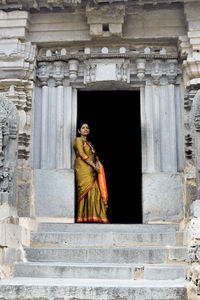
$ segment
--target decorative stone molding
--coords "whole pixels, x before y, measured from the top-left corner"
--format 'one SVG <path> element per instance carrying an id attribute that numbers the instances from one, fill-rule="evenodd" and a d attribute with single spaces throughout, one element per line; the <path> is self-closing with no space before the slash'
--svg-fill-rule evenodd
<path id="1" fill-rule="evenodd" d="M 163 62 L 160 60 L 156 60 L 152 62 L 152 65 L 151 76 L 154 84 L 159 84 L 160 80 L 162 76 L 162 66 Z"/>
<path id="2" fill-rule="evenodd" d="M 144 59 L 139 59 L 136 61 L 137 69 L 137 77 L 140 79 L 138 80 L 143 80 L 145 76 L 145 70 L 146 60 Z"/>
<path id="3" fill-rule="evenodd" d="M 0 77 L 0 94 L 6 96 L 16 107 L 18 111 L 19 117 L 19 125 L 18 154 L 18 158 L 26 160 L 29 158 L 30 154 L 31 120 L 32 93 L 33 91 L 33 83 L 32 79 L 34 75 L 35 64 L 36 54 L 36 46 L 31 44 L 30 42 L 22 42 L 21 40 L 14 38 L 9 39 L 4 39 L 0 40 L 0 70 L 1 68 Z M 26 24 L 26 22 L 28 17 L 27 12 L 23 12 L 24 14 L 14 12 L 15 17 L 24 18 Z M 9 15 L 5 13 L 4 17 L 9 19 Z"/>
<path id="4" fill-rule="evenodd" d="M 71 78 L 69 76 L 69 68 L 70 62 L 69 64 L 66 62 L 60 61 L 56 61 L 51 63 L 49 62 L 39 62 L 38 64 L 38 68 L 36 72 L 36 75 L 40 82 L 42 86 L 48 85 L 49 78 L 50 79 L 52 79 L 54 83 L 55 87 L 57 85 L 61 85 L 63 84 L 63 80 L 67 78 L 67 79 Z M 74 76 L 73 79 L 74 81 Z"/>
<path id="5" fill-rule="evenodd" d="M 77 86 L 93 83 L 100 81 L 116 81 L 128 84 L 144 84 L 146 80 L 151 81 L 155 84 L 175 84 L 178 80 L 180 74 L 180 70 L 177 59 L 177 54 L 173 48 L 166 49 L 161 47 L 155 51 L 153 48 L 143 47 L 134 49 L 130 47 L 108 47 L 103 47 L 71 48 L 67 48 L 41 49 L 39 54 L 38 61 L 37 77 L 41 85 L 59 85 L 72 83 Z"/>
<path id="6" fill-rule="evenodd" d="M 17 112 L 18 118 L 17 139 L 12 143 L 12 147 L 9 151 L 13 156 L 13 160 L 12 165 L 17 167 L 10 170 L 11 178 L 11 185 L 16 182 L 16 186 L 13 192 L 9 193 L 8 199 L 13 199 L 11 204 L 15 207 L 15 213 L 20 217 L 29 217 L 34 215 L 34 207 L 32 202 L 31 191 L 31 185 L 32 175 L 30 167 L 30 160 L 31 145 L 30 145 L 32 130 L 31 126 L 32 106 L 32 102 L 33 82 L 30 80 L 15 79 L 14 78 L 10 79 L 4 79 L 0 80 L 0 94 L 3 95 L 8 103 L 12 103 L 13 106 Z M 8 175 L 6 180 L 8 181 Z"/>
<path id="7" fill-rule="evenodd" d="M 18 126 L 18 114 L 15 105 L 9 100 L 4 97 L 0 96 L 0 193 L 9 193 L 12 185 L 11 181 L 13 176 L 14 168 L 13 154 L 10 153 L 10 151 L 16 152 L 16 149 L 10 143 L 11 140 L 17 140 Z"/>
<path id="8" fill-rule="evenodd" d="M 0 9 L 12 9 L 10 8 L 17 9 L 32 9 L 39 10 L 43 8 L 45 8 L 49 10 L 58 9 L 64 9 L 70 6 L 81 4 L 82 0 L 13 0 L 1 0 L 0 5 Z"/>
<path id="9" fill-rule="evenodd" d="M 58 60 L 67 61 L 71 59 L 76 59 L 81 62 L 87 59 L 102 58 L 130 58 L 131 60 L 142 59 L 146 59 L 150 60 L 155 59 L 173 60 L 178 58 L 178 53 L 176 47 L 166 47 L 164 48 L 160 46 L 153 47 L 135 46 L 134 45 L 130 46 L 113 46 L 105 44 L 105 46 L 97 46 L 77 47 L 66 47 L 46 48 L 42 48 L 39 52 L 37 58 L 37 62 L 50 61 L 56 61 Z"/>
<path id="10" fill-rule="evenodd" d="M 31 81 L 21 80 L 0 80 L 0 94 L 2 94 L 13 103 L 18 110 L 19 118 L 19 125 L 18 148 L 18 159 L 22 159 L 27 160 L 30 156 L 30 150 L 31 128 L 31 116 L 32 100 L 32 96 L 33 84 Z"/>
<path id="11" fill-rule="evenodd" d="M 36 46 L 32 46 L 30 42 L 24 42 L 24 43 L 17 39 L 7 39 L 5 40 L 0 40 L 0 66 L 1 70 L 0 75 L 0 79 L 16 78 L 21 79 L 29 79 L 34 69 L 34 65 L 36 53 Z"/>
<path id="12" fill-rule="evenodd" d="M 71 7 L 79 5 L 84 4 L 84 0 L 1 0 L 0 5 L 0 9 L 18 9 L 37 10 L 44 9 L 44 8 L 49 10 L 58 9 L 62 10 Z M 177 3 L 177 0 L 135 0 L 134 2 L 130 0 L 96 0 L 93 2 L 98 3 L 114 3 L 123 2 L 127 3 L 131 5 L 137 5 L 141 6 L 146 4 L 151 5 L 153 5 Z M 179 0 L 180 3 L 191 3 L 191 0 Z M 198 2 L 198 0 L 192 0 L 192 2 Z"/>
<path id="13" fill-rule="evenodd" d="M 70 80 L 74 81 L 75 80 L 77 79 L 78 75 L 78 67 L 79 63 L 78 60 L 70 60 L 68 61 L 69 69 L 69 76 Z"/>
<path id="14" fill-rule="evenodd" d="M 196 94 L 196 90 L 189 90 L 191 91 L 186 91 L 185 95 L 184 96 L 184 107 L 186 111 L 190 111 L 192 107 L 193 100 Z"/>
<path id="15" fill-rule="evenodd" d="M 200 75 L 200 59 L 199 61 L 193 58 L 188 58 L 187 60 L 183 62 L 183 68 L 185 69 L 186 73 L 191 81 L 192 79 L 193 81 L 191 83 L 195 82 L 194 81 L 193 79 L 199 79 Z"/>
<path id="16" fill-rule="evenodd" d="M 185 155 L 186 159 L 192 159 L 193 157 L 193 140 L 191 134 L 186 134 L 185 137 Z"/>

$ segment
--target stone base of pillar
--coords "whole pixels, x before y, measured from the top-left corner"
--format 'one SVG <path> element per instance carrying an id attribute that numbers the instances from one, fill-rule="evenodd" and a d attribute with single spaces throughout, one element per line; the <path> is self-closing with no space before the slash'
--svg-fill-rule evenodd
<path id="1" fill-rule="evenodd" d="M 143 223 L 156 222 L 176 222 L 180 221 L 183 217 L 183 190 L 181 174 L 177 173 L 147 173 L 143 175 L 143 192 L 142 190 L 143 198 Z"/>
<path id="2" fill-rule="evenodd" d="M 37 169 L 34 172 L 35 199 L 36 217 L 40 217 L 57 218 L 66 218 L 66 223 L 68 219 L 74 219 L 75 195 L 74 171 L 65 169 L 59 170 Z"/>

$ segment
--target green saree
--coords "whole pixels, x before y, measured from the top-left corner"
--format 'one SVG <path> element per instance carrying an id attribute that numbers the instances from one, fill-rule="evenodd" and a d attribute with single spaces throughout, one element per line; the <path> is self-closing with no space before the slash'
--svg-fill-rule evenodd
<path id="1" fill-rule="evenodd" d="M 89 158 L 95 163 L 96 157 L 91 148 L 90 143 L 86 142 L 80 137 L 77 137 L 74 143 L 74 149 L 76 154 L 75 167 L 77 191 L 78 205 L 77 222 L 90 222 L 109 223 L 107 217 L 106 213 L 107 197 L 101 193 L 102 189 L 102 183 L 101 178 L 104 173 L 100 172 L 99 176 L 92 167 L 85 161 Z M 100 169 L 104 167 L 100 163 Z M 105 178 L 104 181 L 105 184 Z"/>

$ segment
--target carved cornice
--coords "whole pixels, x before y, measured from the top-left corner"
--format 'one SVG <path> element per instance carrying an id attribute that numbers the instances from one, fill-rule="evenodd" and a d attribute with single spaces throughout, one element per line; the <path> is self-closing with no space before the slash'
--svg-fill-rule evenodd
<path id="1" fill-rule="evenodd" d="M 83 61 L 87 59 L 110 58 L 129 58 L 130 60 L 134 60 L 138 58 L 143 58 L 148 60 L 151 59 L 178 59 L 178 54 L 176 48 L 172 47 L 165 48 L 161 47 L 137 47 L 123 46 L 115 47 L 111 46 L 99 47 L 91 47 L 87 47 L 77 48 L 61 48 L 44 49 L 46 48 L 41 49 L 38 55 L 37 60 L 39 62 L 48 61 L 50 62 L 59 60 L 66 61 L 72 59 L 76 59 L 80 61 Z"/>
<path id="2" fill-rule="evenodd" d="M 70 6 L 79 5 L 82 3 L 82 0 L 13 0 L 0 0 L 0 9 L 6 9 L 4 10 L 11 9 L 21 9 L 30 10 L 32 9 L 37 10 L 44 9 L 44 8 L 49 10 L 58 9 L 64 9 Z"/>
<path id="3" fill-rule="evenodd" d="M 35 60 L 36 56 L 36 46 L 31 44 L 30 42 L 24 42 L 24 43 L 19 40 L 15 39 L 7 39 L 9 40 L 4 40 L 0 41 L 0 68 L 1 70 L 0 75 L 0 79 L 17 78 L 25 79 L 29 79 L 30 76 L 34 69 Z"/>
<path id="4" fill-rule="evenodd" d="M 29 10 L 33 9 L 37 11 L 37 10 L 44 9 L 52 10 L 55 9 L 60 9 L 62 10 L 71 7 L 82 5 L 86 5 L 90 1 L 84 0 L 0 0 L 0 9 L 4 10 L 11 9 L 22 9 Z M 124 3 L 122 2 L 132 5 L 136 5 L 140 6 L 145 5 L 156 5 L 163 4 L 182 3 L 186 3 L 199 2 L 199 0 L 133 0 L 94 0 L 95 5 L 103 2 L 104 3 Z"/>
<path id="5" fill-rule="evenodd" d="M 65 84 L 70 82 L 82 84 L 88 84 L 100 81 L 112 81 L 137 84 L 144 83 L 146 80 L 151 81 L 155 84 L 159 84 L 176 83 L 180 71 L 178 67 L 177 54 L 175 51 L 169 50 L 163 48 L 159 49 L 147 48 L 134 49 L 132 48 L 118 47 L 88 48 L 89 47 L 82 49 L 68 49 L 64 48 L 60 49 L 42 49 L 39 54 L 38 61 L 37 77 L 42 85 L 58 85 Z M 102 77 L 102 73 L 107 74 L 107 77 Z"/>

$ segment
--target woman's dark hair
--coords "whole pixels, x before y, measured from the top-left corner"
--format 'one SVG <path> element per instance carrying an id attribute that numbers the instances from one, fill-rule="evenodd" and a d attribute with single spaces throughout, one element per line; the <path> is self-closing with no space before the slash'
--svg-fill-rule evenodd
<path id="1" fill-rule="evenodd" d="M 86 121 L 80 121 L 78 124 L 77 129 L 80 130 L 83 125 L 86 124 L 90 127 L 88 122 Z"/>

